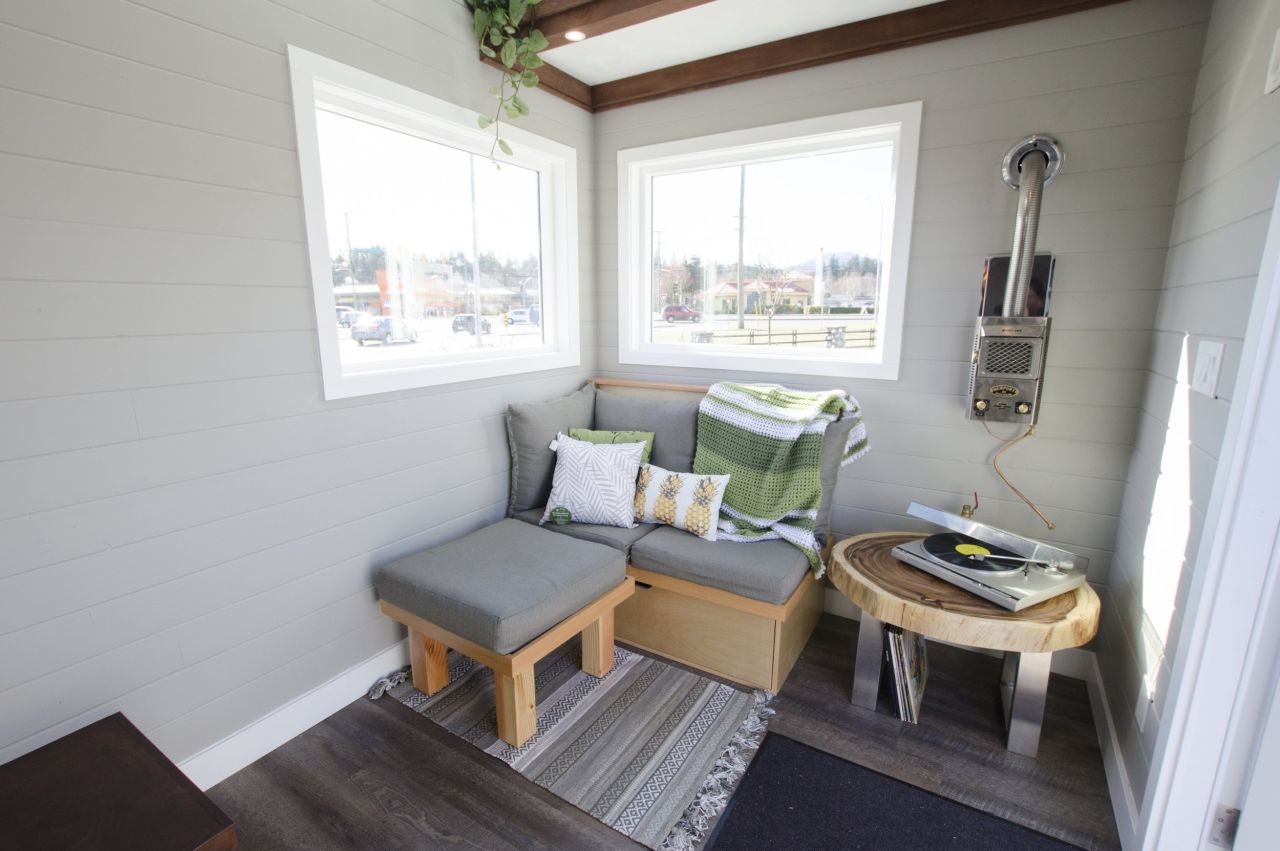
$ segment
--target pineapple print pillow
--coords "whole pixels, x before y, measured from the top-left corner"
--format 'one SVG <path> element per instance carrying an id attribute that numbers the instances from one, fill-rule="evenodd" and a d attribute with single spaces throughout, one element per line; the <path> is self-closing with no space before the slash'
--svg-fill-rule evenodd
<path id="1" fill-rule="evenodd" d="M 730 475 L 701 475 L 672 472 L 650 464 L 644 464 L 640 468 L 635 495 L 635 516 L 637 521 L 670 525 L 690 532 L 706 540 L 715 541 L 720 508 Z"/>

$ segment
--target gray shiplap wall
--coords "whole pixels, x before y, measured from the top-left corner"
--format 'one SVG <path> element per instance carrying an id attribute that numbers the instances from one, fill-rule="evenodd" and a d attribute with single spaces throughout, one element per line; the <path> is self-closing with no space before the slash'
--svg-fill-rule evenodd
<path id="1" fill-rule="evenodd" d="M 837 534 L 920 526 L 902 514 L 912 499 L 957 511 L 975 489 L 982 497 L 981 520 L 1055 541 L 1091 557 L 1090 581 L 1107 584 L 1126 474 L 1146 382 L 1146 367 L 1208 8 L 1201 0 L 1140 0 L 1111 7 L 720 88 L 599 114 L 596 131 L 600 369 L 608 374 L 706 382 L 721 376 L 710 371 L 622 365 L 617 362 L 616 153 L 621 148 L 910 100 L 924 100 L 924 110 L 901 377 L 897 382 L 860 380 L 842 382 L 864 404 L 873 452 L 841 473 L 833 522 Z M 1039 435 L 1011 452 L 1005 463 L 1017 484 L 1039 502 L 1058 524 L 1051 533 L 1002 486 L 986 462 L 999 444 L 964 417 L 968 359 L 983 258 L 1009 250 L 1016 198 L 999 177 L 999 163 L 1010 144 L 1033 131 L 1054 134 L 1066 149 L 1067 167 L 1045 193 L 1040 245 L 1058 256 L 1047 383 Z M 825 384 L 786 374 L 748 376 L 800 385 Z"/>
<path id="2" fill-rule="evenodd" d="M 291 43 L 460 104 L 486 111 L 496 72 L 476 62 L 466 10 L 455 0 L 219 0 L 48 0 L 0 5 L 0 289 L 6 320 L 0 328 L 0 720 L 0 763 L 109 712 L 121 708 L 174 759 L 182 760 L 398 641 L 398 628 L 377 612 L 371 581 L 376 566 L 408 551 L 464 533 L 504 514 L 508 458 L 501 416 L 508 401 L 548 398 L 571 390 L 592 372 L 594 346 L 592 117 L 548 95 L 532 93 L 528 128 L 575 147 L 579 154 L 583 359 L 581 368 L 333 402 L 322 398 L 285 46 Z"/>
<path id="3" fill-rule="evenodd" d="M 1233 385 L 1280 172 L 1280 93 L 1263 95 L 1267 63 L 1280 19 L 1280 5 L 1266 0 L 1217 0 L 1213 7 L 1196 87 L 1148 370 L 1136 444 L 1129 469 L 1112 576 L 1106 597 L 1098 656 L 1130 780 L 1140 800 L 1144 793 L 1157 739 L 1180 627 L 1234 389 Z M 1226 355 L 1216 400 L 1189 390 L 1189 373 L 1199 345 L 1205 339 L 1225 343 Z M 1154 689 L 1155 705 L 1141 733 L 1133 713 L 1142 689 Z M 1148 535 L 1173 540 L 1173 552 L 1151 543 Z"/>

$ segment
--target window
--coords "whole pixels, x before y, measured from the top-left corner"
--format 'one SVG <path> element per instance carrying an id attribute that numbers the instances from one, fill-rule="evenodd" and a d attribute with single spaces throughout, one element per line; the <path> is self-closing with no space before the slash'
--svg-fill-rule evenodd
<path id="1" fill-rule="evenodd" d="M 898 378 L 921 104 L 917 102 L 620 151 L 619 156 L 619 356 L 620 362 L 850 377 Z"/>
<path id="2" fill-rule="evenodd" d="M 576 155 L 570 148 L 516 128 L 503 128 L 516 153 L 497 164 L 490 158 L 492 134 L 478 129 L 476 113 L 290 46 L 308 244 L 326 398 L 336 398 L 574 365 L 580 363 L 577 279 Z"/>

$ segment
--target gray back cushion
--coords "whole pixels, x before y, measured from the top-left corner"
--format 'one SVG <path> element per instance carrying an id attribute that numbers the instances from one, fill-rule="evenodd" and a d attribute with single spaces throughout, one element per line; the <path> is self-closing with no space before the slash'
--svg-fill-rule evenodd
<path id="1" fill-rule="evenodd" d="M 699 398 L 683 401 L 663 401 L 600 391 L 596 396 L 595 409 L 595 429 L 623 431 L 627 430 L 650 431 L 655 434 L 651 460 L 652 464 L 676 472 L 691 472 L 696 445 L 696 433 Z"/>
<path id="2" fill-rule="evenodd" d="M 839 421 L 829 424 L 825 432 L 821 450 L 821 468 L 820 472 L 822 496 L 822 501 L 817 518 L 817 537 L 825 545 L 829 538 L 829 527 L 834 493 L 841 461 L 849 434 L 856 422 L 856 417 L 846 414 Z"/>
<path id="3" fill-rule="evenodd" d="M 546 402 L 513 404 L 508 407 L 506 420 L 511 461 L 511 484 L 508 511 L 509 515 L 532 508 L 544 506 L 550 494 L 556 459 L 555 452 L 548 447 L 560 431 L 567 434 L 570 428 L 593 428 L 594 399 L 596 394 L 594 385 L 588 385 L 573 394 Z"/>

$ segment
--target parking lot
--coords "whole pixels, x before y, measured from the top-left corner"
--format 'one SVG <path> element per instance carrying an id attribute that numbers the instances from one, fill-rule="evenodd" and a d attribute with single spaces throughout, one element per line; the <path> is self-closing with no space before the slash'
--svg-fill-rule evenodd
<path id="1" fill-rule="evenodd" d="M 405 325 L 417 332 L 417 341 L 394 340 L 389 347 L 379 342 L 370 342 L 362 346 L 351 337 L 351 329 L 338 327 L 339 350 L 342 362 L 348 364 L 372 363 L 411 355 L 416 356 L 472 350 L 480 346 L 487 348 L 518 348 L 539 346 L 543 339 L 541 326 L 530 324 L 504 325 L 500 316 L 486 316 L 491 331 L 478 337 L 474 333 L 454 332 L 452 317 L 437 317 L 405 320 Z"/>

